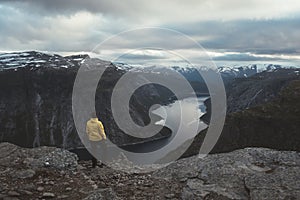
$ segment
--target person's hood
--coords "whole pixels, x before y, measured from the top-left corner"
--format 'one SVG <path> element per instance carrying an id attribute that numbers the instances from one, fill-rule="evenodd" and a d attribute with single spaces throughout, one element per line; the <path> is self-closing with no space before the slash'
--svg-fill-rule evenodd
<path id="1" fill-rule="evenodd" d="M 99 121 L 98 118 L 92 118 L 91 117 L 90 122 L 95 123 L 97 123 Z"/>

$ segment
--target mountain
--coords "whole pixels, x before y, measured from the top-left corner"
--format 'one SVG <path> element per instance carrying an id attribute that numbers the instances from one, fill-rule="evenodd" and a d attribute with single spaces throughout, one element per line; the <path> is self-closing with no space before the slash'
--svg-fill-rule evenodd
<path id="1" fill-rule="evenodd" d="M 160 72 L 161 73 L 167 73 L 169 72 L 165 69 L 171 69 L 176 71 L 183 75 L 188 81 L 193 82 L 193 81 L 200 82 L 205 82 L 199 73 L 199 70 L 207 70 L 207 68 L 202 68 L 186 66 L 185 67 L 177 66 L 155 66 L 157 65 L 149 66 L 140 66 L 142 65 L 135 66 L 131 66 L 127 64 L 121 63 L 114 63 L 119 69 L 123 69 L 128 71 L 132 70 L 133 71 L 137 71 L 150 72 L 154 70 L 154 69 Z M 225 81 L 229 79 L 252 76 L 258 72 L 257 66 L 255 65 L 252 65 L 248 66 L 242 66 L 236 67 L 222 66 L 218 67 L 218 70 Z"/>
<path id="2" fill-rule="evenodd" d="M 221 75 L 225 84 L 230 81 L 236 78 L 242 78 L 249 77 L 261 72 L 266 71 L 270 72 L 279 69 L 285 68 L 298 69 L 293 66 L 289 66 L 273 64 L 249 64 L 251 65 L 219 66 L 217 67 L 218 71 Z M 207 70 L 209 69 L 205 67 L 201 67 L 193 66 L 194 67 L 187 66 L 181 67 L 183 66 L 169 66 L 171 67 L 156 65 L 151 66 L 146 66 L 136 65 L 132 66 L 125 63 L 116 62 L 115 64 L 118 69 L 122 69 L 128 71 L 137 71 L 150 72 L 156 70 L 162 73 L 168 73 L 166 68 L 174 70 L 178 72 L 184 76 L 188 81 L 193 82 L 205 82 L 198 71 Z"/>
<path id="3" fill-rule="evenodd" d="M 223 129 L 221 135 L 211 153 L 229 152 L 238 149 L 249 147 L 263 147 L 281 150 L 289 150 L 300 151 L 300 137 L 299 133 L 300 127 L 300 76 L 299 69 L 279 69 L 272 71 L 266 71 L 247 78 L 236 79 L 232 82 L 231 87 L 227 88 L 228 107 L 228 111 Z M 197 135 L 192 144 L 183 157 L 199 153 L 199 147 L 206 133 L 206 129 Z M 211 108 L 210 101 L 206 101 L 207 109 Z M 209 119 L 206 115 L 205 120 Z"/>
<path id="4" fill-rule="evenodd" d="M 293 69 L 279 68 L 277 69 L 267 70 L 247 78 L 237 78 L 232 81 L 226 86 L 228 111 L 229 113 L 234 112 L 241 111 L 260 104 L 266 103 L 276 98 L 279 94 L 281 89 L 287 85 L 293 80 L 299 80 L 299 69 Z"/>
<path id="5" fill-rule="evenodd" d="M 116 144 L 123 144 L 139 142 L 144 140 L 127 135 L 119 128 L 112 118 L 111 103 L 110 99 L 114 86 L 119 79 L 125 72 L 116 68 L 112 63 L 96 59 L 92 59 L 85 55 L 63 57 L 58 55 L 51 55 L 38 52 L 24 52 L 22 53 L 0 54 L 0 141 L 6 141 L 27 147 L 35 147 L 43 145 L 57 146 L 67 148 L 74 148 L 82 145 L 75 128 L 72 112 L 72 93 L 74 81 L 81 62 L 86 58 L 84 61 L 88 63 L 88 73 L 92 72 L 93 68 L 101 68 L 105 71 L 98 85 L 96 96 L 96 108 L 98 115 L 103 122 L 109 137 Z M 149 122 L 148 110 L 152 101 L 159 103 L 167 98 L 165 90 L 162 94 L 154 85 L 148 85 L 133 94 L 130 103 L 130 112 L 131 116 L 136 123 L 143 125 Z M 164 126 L 161 132 L 149 139 L 165 137 L 170 135 L 170 130 Z M 89 87 L 83 89 L 89 90 Z"/>
<path id="6" fill-rule="evenodd" d="M 196 92 L 207 95 L 207 88 L 197 70 L 187 67 L 174 67 L 168 68 L 161 66 L 142 67 L 138 66 L 133 67 L 125 64 L 114 63 L 92 58 L 87 55 L 61 56 L 32 51 L 6 54 L 0 54 L 0 141 L 6 141 L 27 147 L 34 147 L 42 145 L 47 145 L 68 148 L 75 148 L 82 145 L 74 125 L 72 110 L 72 93 L 74 81 L 78 70 L 82 64 L 87 68 L 87 74 L 98 68 L 105 70 L 97 88 L 95 99 L 98 116 L 104 123 L 109 137 L 116 145 L 130 144 L 165 138 L 171 136 L 171 130 L 165 127 L 155 136 L 146 140 L 133 137 L 126 134 L 117 125 L 113 119 L 111 107 L 111 95 L 116 84 L 126 72 L 131 71 L 137 79 L 132 84 L 138 84 L 144 82 L 147 74 L 154 74 L 168 80 L 174 85 L 181 84 L 173 76 L 170 70 L 176 71 L 183 75 L 189 81 Z M 250 146 L 260 146 L 272 148 L 291 150 L 299 150 L 299 137 L 296 131 L 300 128 L 298 108 L 299 96 L 298 92 L 299 69 L 293 68 L 286 68 L 278 65 L 248 65 L 250 66 L 218 67 L 225 83 L 227 96 L 228 114 L 222 135 L 213 152 L 222 152 Z M 130 115 L 137 124 L 143 126 L 149 123 L 149 109 L 154 104 L 168 104 L 176 100 L 173 93 L 167 88 L 154 84 L 147 84 L 134 92 L 130 100 Z M 194 154 L 205 134 L 205 130 L 194 140 L 194 144 L 187 152 L 185 156 Z M 209 123 L 210 116 L 210 99 L 205 102 L 207 113 L 201 119 Z M 128 86 L 124 85 L 123 90 L 129 90 Z M 92 87 L 87 86 L 84 90 L 88 90 Z M 182 98 L 186 94 L 182 91 Z"/>
<path id="7" fill-rule="evenodd" d="M 24 52 L 8 53 L 0 54 L 0 69 L 1 71 L 8 70 L 13 70 L 17 71 L 18 69 L 25 68 L 32 68 L 32 69 L 41 67 L 62 68 L 67 68 L 78 67 L 80 62 L 85 58 L 89 58 L 89 56 L 87 55 L 78 55 L 62 57 L 62 56 L 55 54 L 49 54 L 33 51 L 27 51 L 29 52 Z"/>

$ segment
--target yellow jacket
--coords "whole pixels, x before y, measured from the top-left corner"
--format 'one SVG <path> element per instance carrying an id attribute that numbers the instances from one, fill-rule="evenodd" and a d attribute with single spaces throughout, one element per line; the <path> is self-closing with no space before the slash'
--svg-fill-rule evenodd
<path id="1" fill-rule="evenodd" d="M 106 135 L 104 129 L 104 127 L 101 121 L 98 120 L 98 118 L 91 118 L 87 123 L 86 128 L 86 132 L 90 141 L 101 141 L 102 139 L 106 139 Z"/>

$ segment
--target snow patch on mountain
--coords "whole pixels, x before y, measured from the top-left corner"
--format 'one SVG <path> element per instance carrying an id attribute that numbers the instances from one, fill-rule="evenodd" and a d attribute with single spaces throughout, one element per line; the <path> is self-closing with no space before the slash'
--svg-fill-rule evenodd
<path id="1" fill-rule="evenodd" d="M 63 68 L 70 68 L 84 64 L 90 65 L 93 59 L 92 59 L 87 55 L 73 55 L 64 57 L 56 54 L 45 53 L 33 51 L 27 51 L 29 52 L 24 52 L 4 53 L 0 54 L 0 71 L 12 69 L 13 70 L 20 68 L 28 67 L 32 70 L 36 68 L 42 67 Z M 191 65 L 179 66 L 147 65 L 149 66 L 139 65 L 132 65 L 124 63 L 118 62 L 112 63 L 116 66 L 117 70 L 122 70 L 127 71 L 149 73 L 163 73 L 167 74 L 169 69 L 174 70 L 188 77 L 192 80 L 199 78 L 199 74 L 198 70 L 209 70 L 209 67 L 197 67 Z M 251 64 L 249 65 L 228 65 L 218 66 L 218 71 L 221 73 L 222 77 L 228 78 L 237 77 L 248 77 L 260 72 L 265 71 L 273 71 L 282 68 L 295 68 L 297 67 L 279 65 L 277 64 Z M 101 62 L 92 62 L 93 63 L 99 64 Z"/>
<path id="2" fill-rule="evenodd" d="M 73 67 L 77 65 L 83 60 L 89 56 L 87 55 L 80 55 L 68 56 L 64 57 L 56 54 L 52 54 L 33 51 L 28 51 L 30 52 L 24 52 L 6 53 L 0 54 L 0 71 L 4 70 L 15 69 L 19 68 L 30 67 L 31 69 L 41 67 L 66 68 Z"/>

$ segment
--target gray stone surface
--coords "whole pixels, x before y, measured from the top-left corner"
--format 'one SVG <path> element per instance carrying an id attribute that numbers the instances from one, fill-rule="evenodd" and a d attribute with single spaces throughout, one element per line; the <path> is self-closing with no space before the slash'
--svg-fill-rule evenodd
<path id="1" fill-rule="evenodd" d="M 60 170 L 76 170 L 78 165 L 77 160 L 78 160 L 77 155 L 66 150 L 52 147 L 41 147 L 29 149 L 19 147 L 15 145 L 8 143 L 0 143 L 0 162 L 2 167 L 8 167 L 7 170 L 11 170 L 8 168 L 17 165 L 21 162 L 24 164 L 24 168 L 22 170 L 15 172 L 14 170 L 12 173 L 12 177 L 17 178 L 27 178 L 31 177 L 35 175 L 34 169 L 38 168 L 47 167 Z M 24 169 L 27 167 L 32 169 Z"/>
<path id="2" fill-rule="evenodd" d="M 111 188 L 107 188 L 103 189 L 100 189 L 96 190 L 91 194 L 87 196 L 87 197 L 83 199 L 85 200 L 113 200 L 111 199 L 117 200 L 121 200 L 115 193 Z"/>
<path id="3" fill-rule="evenodd" d="M 182 193 L 182 199 L 300 199 L 300 153 L 288 151 L 278 151 L 262 148 L 245 148 L 247 149 L 238 150 L 228 153 L 209 155 L 199 160 L 196 156 L 180 160 L 154 173 L 154 176 L 170 179 L 174 178 L 180 180 L 184 177 L 187 178 Z"/>
<path id="4" fill-rule="evenodd" d="M 43 165 L 43 166 L 57 169 L 64 170 L 66 169 L 73 170 L 77 169 L 77 161 L 78 159 L 76 155 L 68 151 L 61 149 L 55 149 L 54 151 L 44 156 L 39 158 L 36 163 L 37 164 Z"/>
<path id="5" fill-rule="evenodd" d="M 64 194 L 76 199 L 127 199 L 132 197 L 138 199 L 166 199 L 203 199 L 207 200 L 212 199 L 216 200 L 239 199 L 300 199 L 300 153 L 291 151 L 279 151 L 262 148 L 247 148 L 227 153 L 209 155 L 201 159 L 195 156 L 179 160 L 166 167 L 150 173 L 141 174 L 120 172 L 105 166 L 98 168 L 88 168 L 91 162 L 81 162 L 85 166 L 79 171 L 75 155 L 60 149 L 45 147 L 33 149 L 24 149 L 8 143 L 0 143 L 0 193 L 6 198 L 20 198 L 26 195 L 31 198 L 62 198 Z M 43 197 L 44 192 L 50 194 Z M 33 165 L 35 169 L 30 169 Z M 78 170 L 73 172 L 73 168 Z"/>
<path id="6" fill-rule="evenodd" d="M 12 174 L 12 178 L 22 179 L 29 178 L 33 177 L 35 175 L 35 171 L 31 169 L 27 169 L 25 170 L 21 170 L 16 172 Z"/>

